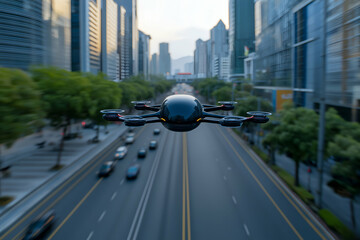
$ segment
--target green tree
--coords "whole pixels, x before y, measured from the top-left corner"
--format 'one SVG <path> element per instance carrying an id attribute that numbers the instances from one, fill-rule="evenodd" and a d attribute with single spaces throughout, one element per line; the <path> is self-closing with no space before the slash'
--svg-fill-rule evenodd
<path id="1" fill-rule="evenodd" d="M 328 152 L 338 161 L 332 169 L 333 181 L 331 185 L 334 186 L 335 191 L 339 193 L 344 196 L 349 197 L 350 201 L 350 206 L 351 218 L 354 228 L 356 225 L 356 221 L 354 211 L 354 199 L 360 192 L 360 142 L 348 135 L 339 134 L 334 137 L 333 141 L 329 143 L 328 148 Z"/>
<path id="2" fill-rule="evenodd" d="M 100 125 L 106 125 L 108 122 L 102 119 L 102 115 L 100 114 L 100 110 L 105 109 L 112 109 L 121 107 L 122 92 L 117 83 L 107 80 L 104 74 L 93 75 L 88 73 L 84 75 L 90 80 L 91 84 L 91 90 L 90 95 L 92 100 L 91 102 L 91 106 L 89 109 L 89 113 L 88 118 L 92 120 L 97 126 L 95 139 L 98 139 Z"/>
<path id="3" fill-rule="evenodd" d="M 90 109 L 92 109 L 91 102 L 92 104 L 91 93 L 91 84 L 88 78 L 87 78 L 78 72 L 71 72 L 61 69 L 50 67 L 52 68 L 35 68 L 31 70 L 33 78 L 38 85 L 38 88 L 41 92 L 41 97 L 45 103 L 46 117 L 50 120 L 52 125 L 58 127 L 62 127 L 63 129 L 57 161 L 55 167 L 56 168 L 61 167 L 60 162 L 64 144 L 64 139 L 67 133 L 68 128 L 73 120 L 87 118 Z"/>
<path id="4" fill-rule="evenodd" d="M 42 114 L 40 96 L 39 92 L 36 89 L 36 85 L 27 74 L 20 70 L 0 68 L 0 168 L 2 167 L 1 154 L 2 146 L 10 147 L 17 139 L 34 131 L 42 125 Z M 0 196 L 1 194 L 1 185 L 0 187 Z"/>
<path id="5" fill-rule="evenodd" d="M 42 115 L 40 96 L 39 91 L 36 90 L 36 85 L 27 74 L 20 70 L 0 68 L 0 144 L 3 145 L 10 146 L 20 137 L 29 134 L 42 124 Z"/>
<path id="6" fill-rule="evenodd" d="M 230 86 L 224 86 L 216 90 L 212 93 L 212 95 L 216 100 L 217 101 L 230 101 L 231 99 L 232 94 L 232 90 Z"/>
<path id="7" fill-rule="evenodd" d="M 314 110 L 303 108 L 294 108 L 282 111 L 280 117 L 280 121 L 278 125 L 265 137 L 264 141 L 268 143 L 272 142 L 275 144 L 274 148 L 278 149 L 280 153 L 286 154 L 289 157 L 295 161 L 295 185 L 299 186 L 299 166 L 300 162 L 306 161 L 314 157 L 316 153 L 317 139 L 317 129 L 318 117 Z"/>

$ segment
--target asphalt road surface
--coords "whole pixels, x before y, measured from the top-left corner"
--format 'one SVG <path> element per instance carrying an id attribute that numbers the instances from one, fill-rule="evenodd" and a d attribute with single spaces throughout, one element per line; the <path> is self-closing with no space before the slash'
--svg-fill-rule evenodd
<path id="1" fill-rule="evenodd" d="M 203 123 L 196 130 L 186 133 L 169 132 L 158 123 L 137 129 L 135 142 L 129 146 L 129 151 L 125 159 L 118 161 L 114 173 L 106 178 L 98 178 L 96 174 L 102 162 L 112 159 L 116 148 L 122 144 L 120 140 L 113 143 L 68 180 L 27 213 L 15 225 L 0 234 L 0 239 L 21 239 L 31 221 L 49 209 L 54 209 L 56 213 L 56 223 L 46 237 L 50 239 L 68 240 L 113 239 L 183 239 L 287 239 L 333 239 L 322 226 L 300 203 L 298 199 L 288 192 L 250 151 L 243 148 L 243 144 L 230 130 L 219 126 Z M 135 163 L 141 164 L 140 176 L 135 180 L 129 181 L 125 179 L 126 168 Z M 148 147 L 150 140 L 157 140 L 159 144 L 156 150 L 149 151 L 145 159 L 137 159 L 137 152 L 140 147 Z M 153 128 L 161 128 L 161 135 L 153 136 Z"/>

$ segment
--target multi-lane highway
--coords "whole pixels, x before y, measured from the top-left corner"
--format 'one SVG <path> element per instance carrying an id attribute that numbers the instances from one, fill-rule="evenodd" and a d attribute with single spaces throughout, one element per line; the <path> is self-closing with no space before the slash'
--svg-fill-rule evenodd
<path id="1" fill-rule="evenodd" d="M 125 159 L 118 161 L 114 173 L 107 178 L 98 178 L 96 172 L 104 161 L 113 159 L 114 151 L 121 144 L 120 140 L 113 143 L 36 206 L 19 219 L 12 227 L 1 233 L 0 239 L 21 239 L 29 222 L 49 209 L 54 209 L 56 213 L 56 223 L 47 236 L 50 239 L 74 239 L 78 240 L 105 239 L 219 239 L 332 239 L 332 237 L 298 200 L 295 196 L 287 191 L 282 183 L 278 181 L 262 162 L 257 159 L 229 129 L 204 123 L 195 130 L 187 133 L 169 132 L 158 123 L 137 129 L 135 142 L 129 146 L 129 151 Z M 146 159 L 137 159 L 137 150 L 143 146 L 147 147 L 152 139 L 159 141 L 158 149 L 148 152 Z M 141 171 L 137 180 L 126 181 L 125 175 L 127 167 L 135 163 L 141 164 Z M 160 135 L 153 135 L 153 130 L 156 126 L 162 130 Z"/>

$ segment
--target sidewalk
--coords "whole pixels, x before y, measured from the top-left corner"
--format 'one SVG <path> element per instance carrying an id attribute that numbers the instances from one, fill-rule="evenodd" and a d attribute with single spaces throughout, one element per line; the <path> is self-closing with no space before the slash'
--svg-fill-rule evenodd
<path id="1" fill-rule="evenodd" d="M 11 163 L 10 176 L 1 178 L 1 196 L 14 196 L 14 200 L 6 206 L 0 207 L 0 222 L 5 223 L 0 225 L 0 232 L 17 220 L 21 215 L 33 206 L 55 188 L 78 170 L 121 135 L 128 129 L 124 125 L 112 124 L 106 129 L 110 132 L 107 134 L 102 126 L 99 135 L 100 143 L 88 143 L 88 139 L 95 137 L 95 130 L 91 129 L 81 129 L 82 137 L 66 141 L 64 145 L 64 150 L 62 154 L 61 164 L 65 166 L 59 171 L 50 171 L 50 168 L 55 165 L 57 157 L 58 151 L 54 150 L 58 147 L 61 136 L 60 132 L 48 130 L 43 132 L 43 137 L 47 140 L 47 144 L 42 148 L 38 149 L 35 144 L 42 141 L 42 137 L 39 137 L 38 134 L 34 134 L 21 140 L 5 153 L 3 158 L 6 165 Z M 48 144 L 49 142 L 54 144 Z"/>
<path id="2" fill-rule="evenodd" d="M 323 182 L 322 207 L 328 209 L 333 213 L 350 229 L 355 232 L 357 236 L 360 236 L 360 205 L 359 201 L 354 201 L 354 213 L 356 221 L 356 228 L 353 227 L 351 220 L 350 203 L 350 199 L 341 196 L 335 193 L 327 184 L 332 178 L 331 175 L 331 163 L 325 160 L 324 165 Z M 317 203 L 318 195 L 317 191 L 319 183 L 319 174 L 317 168 L 311 165 L 311 172 L 309 175 L 308 170 L 309 166 L 305 165 L 304 163 L 300 163 L 299 172 L 299 177 L 300 185 L 312 193 Z M 295 162 L 291 159 L 286 156 L 277 153 L 275 156 L 276 162 L 275 164 L 285 170 L 293 176 L 295 175 Z M 255 143 L 261 142 L 262 138 L 259 142 L 256 135 L 255 137 Z M 262 151 L 267 152 L 262 146 L 258 146 Z"/>

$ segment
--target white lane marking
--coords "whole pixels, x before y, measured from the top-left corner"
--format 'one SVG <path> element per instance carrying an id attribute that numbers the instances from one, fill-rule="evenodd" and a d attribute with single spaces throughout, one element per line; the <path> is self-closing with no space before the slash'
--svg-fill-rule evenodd
<path id="1" fill-rule="evenodd" d="M 230 171 L 231 169 L 231 167 L 226 168 Z"/>
<path id="2" fill-rule="evenodd" d="M 250 233 L 246 224 L 244 224 L 244 228 L 246 232 L 247 235 L 250 236 Z"/>
<path id="3" fill-rule="evenodd" d="M 100 216 L 98 220 L 99 223 L 101 220 L 102 220 L 106 213 L 106 211 L 104 211 Z"/>
<path id="4" fill-rule="evenodd" d="M 90 233 L 88 236 L 86 240 L 90 240 L 93 235 L 94 232 L 93 231 L 91 232 Z"/>
<path id="5" fill-rule="evenodd" d="M 111 198 L 111 201 L 113 201 L 117 194 L 117 192 L 114 192 Z"/>
<path id="6" fill-rule="evenodd" d="M 236 198 L 233 196 L 232 195 L 232 199 L 235 204 L 237 204 Z"/>
<path id="7" fill-rule="evenodd" d="M 222 177 L 225 179 L 223 180 L 227 180 L 226 176 Z"/>
<path id="8" fill-rule="evenodd" d="M 121 186 L 124 182 L 124 179 L 122 179 L 120 183 Z"/>
<path id="9" fill-rule="evenodd" d="M 158 167 L 160 161 L 160 157 L 163 152 L 164 146 L 165 145 L 161 145 L 162 148 L 158 150 L 158 151 L 155 156 L 154 161 L 151 168 L 149 176 L 147 181 L 142 195 L 137 209 L 135 215 L 128 235 L 127 240 L 136 240 L 140 227 L 144 213 L 144 212 L 146 208 L 149 196 L 150 195 L 154 180 Z M 164 138 L 165 139 L 166 139 L 168 135 L 168 131 Z"/>

